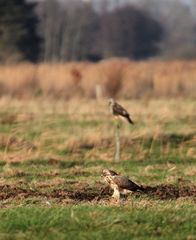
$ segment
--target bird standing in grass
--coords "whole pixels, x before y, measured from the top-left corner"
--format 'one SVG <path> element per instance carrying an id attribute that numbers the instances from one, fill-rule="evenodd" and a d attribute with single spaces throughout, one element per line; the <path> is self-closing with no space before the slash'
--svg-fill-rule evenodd
<path id="1" fill-rule="evenodd" d="M 129 192 L 141 191 L 144 192 L 144 188 L 143 187 L 138 185 L 126 177 L 119 174 L 114 171 L 108 169 L 104 169 L 102 175 L 103 176 L 106 183 L 113 189 L 113 193 L 112 198 L 117 202 L 119 202 L 122 196 L 122 195 L 126 195 Z"/>

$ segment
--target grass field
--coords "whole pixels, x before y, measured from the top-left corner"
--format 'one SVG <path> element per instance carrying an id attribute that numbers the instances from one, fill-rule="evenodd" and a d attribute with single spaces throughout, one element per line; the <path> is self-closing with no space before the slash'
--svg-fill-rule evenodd
<path id="1" fill-rule="evenodd" d="M 59 101 L 40 99 L 26 101 L 7 98 L 1 98 L 0 103 L 0 239 L 160 239 L 184 239 L 191 240 L 196 239 L 196 121 L 196 103 L 194 99 L 158 100 L 141 100 L 119 101 L 131 114 L 135 123 L 133 127 L 124 121 L 121 131 L 121 161 L 117 163 L 113 162 L 114 148 L 114 123 L 108 111 L 107 101 L 88 101 L 84 100 L 76 101 Z M 111 192 L 101 178 L 101 170 L 106 167 L 112 169 L 130 177 L 134 181 L 142 185 L 147 189 L 146 193 L 133 193 L 126 201 L 119 205 L 111 203 L 110 198 Z"/>

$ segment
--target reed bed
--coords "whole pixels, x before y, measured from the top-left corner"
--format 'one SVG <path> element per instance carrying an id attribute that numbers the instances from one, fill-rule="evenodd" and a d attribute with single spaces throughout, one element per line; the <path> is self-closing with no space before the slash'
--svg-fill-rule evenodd
<path id="1" fill-rule="evenodd" d="M 151 98 L 184 97 L 196 97 L 196 61 L 159 61 L 155 60 L 136 62 L 125 59 L 113 58 L 115 59 L 103 60 L 98 63 L 82 62 L 58 63 L 48 64 L 42 63 L 38 64 L 24 63 L 13 65 L 0 65 L 0 96 L 6 95 L 19 98 L 28 98 L 41 96 L 45 96 L 53 98 L 58 98 L 69 99 L 74 98 L 78 99 L 85 98 L 102 98 L 106 97 L 127 98 Z"/>

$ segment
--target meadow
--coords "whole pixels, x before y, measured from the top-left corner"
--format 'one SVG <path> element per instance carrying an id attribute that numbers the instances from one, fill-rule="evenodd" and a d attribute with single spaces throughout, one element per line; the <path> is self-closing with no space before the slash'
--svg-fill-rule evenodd
<path id="1" fill-rule="evenodd" d="M 130 113 L 135 123 L 133 126 L 124 121 L 121 130 L 121 162 L 114 162 L 114 122 L 108 110 L 107 99 L 88 99 L 72 100 L 49 98 L 42 96 L 35 98 L 13 98 L 13 96 L 2 96 L 0 100 L 0 239 L 162 239 L 184 239 L 191 240 L 196 239 L 196 131 L 195 125 L 196 119 L 196 103 L 194 98 L 158 99 L 118 100 Z M 103 168 L 112 169 L 125 175 L 147 189 L 146 193 L 134 193 L 122 204 L 115 204 L 110 202 L 111 191 L 100 176 Z"/>

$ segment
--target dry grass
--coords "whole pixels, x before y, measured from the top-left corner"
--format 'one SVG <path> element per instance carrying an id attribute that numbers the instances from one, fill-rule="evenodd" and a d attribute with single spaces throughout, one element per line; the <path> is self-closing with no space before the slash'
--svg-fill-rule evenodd
<path id="1" fill-rule="evenodd" d="M 58 101 L 42 99 L 32 100 L 20 100 L 8 98 L 2 98 L 0 101 L 0 107 L 1 111 L 0 118 L 0 150 L 0 158 L 8 162 L 15 162 L 39 158 L 48 159 L 52 158 L 62 160 L 76 159 L 82 155 L 84 159 L 95 160 L 99 159 L 111 162 L 113 160 L 114 144 L 114 131 L 113 120 L 108 111 L 107 101 L 86 100 Z M 179 100 L 150 100 L 146 101 L 140 100 L 125 101 L 120 100 L 120 103 L 130 112 L 136 125 L 132 126 L 125 122 L 122 127 L 121 132 L 121 145 L 124 149 L 122 153 L 122 159 L 131 159 L 144 160 L 156 154 L 169 158 L 176 155 L 181 157 L 192 158 L 196 157 L 195 144 L 196 140 L 195 133 L 196 106 L 193 100 L 177 99 Z"/>
<path id="2" fill-rule="evenodd" d="M 75 62 L 64 64 L 41 64 L 35 65 L 27 63 L 12 65 L 0 65 L 0 96 L 5 95 L 16 96 L 22 98 L 28 98 L 34 96 L 50 96 L 56 98 L 61 97 L 67 99 L 74 98 L 89 98 L 108 97 L 110 96 L 123 98 L 176 97 L 183 96 L 192 97 L 196 97 L 196 61 L 159 61 L 137 62 L 133 62 L 126 59 L 112 59 L 104 60 L 96 64 L 85 62 Z"/>

